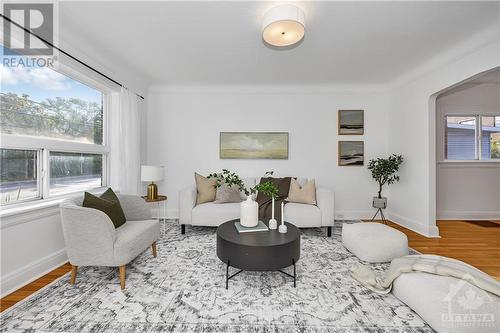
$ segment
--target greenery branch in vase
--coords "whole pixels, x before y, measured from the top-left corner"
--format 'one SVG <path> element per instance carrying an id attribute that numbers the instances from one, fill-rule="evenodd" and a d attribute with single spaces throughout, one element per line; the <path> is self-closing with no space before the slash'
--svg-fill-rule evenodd
<path id="1" fill-rule="evenodd" d="M 215 173 L 209 174 L 207 178 L 216 178 L 216 189 L 224 185 L 230 187 L 237 187 L 240 191 L 246 193 L 244 194 L 248 196 L 250 193 L 248 189 L 246 189 L 243 182 L 237 174 L 226 169 L 222 169 L 222 173 Z"/>
<path id="2" fill-rule="evenodd" d="M 213 173 L 208 175 L 208 178 L 216 178 L 216 187 L 218 188 L 223 185 L 237 188 L 247 196 L 247 200 L 241 203 L 240 220 L 241 225 L 248 227 L 255 227 L 258 223 L 258 203 L 254 200 L 253 195 L 259 192 L 264 194 L 274 199 L 278 196 L 279 191 L 277 187 L 270 181 L 247 188 L 242 180 L 237 174 L 226 169 L 223 169 L 221 173 Z M 266 176 L 273 174 L 272 170 L 271 172 L 266 172 Z"/>
<path id="3" fill-rule="evenodd" d="M 368 164 L 368 170 L 370 170 L 373 178 L 378 183 L 379 187 L 378 193 L 377 197 L 373 197 L 373 207 L 378 209 L 376 214 L 372 219 L 372 221 L 380 210 L 380 212 L 384 221 L 385 219 L 381 210 L 387 208 L 387 198 L 382 196 L 382 192 L 384 185 L 389 185 L 400 180 L 398 173 L 400 165 L 402 164 L 404 159 L 401 155 L 393 154 L 387 158 L 379 158 L 370 160 Z"/>
<path id="4" fill-rule="evenodd" d="M 208 175 L 208 178 L 216 178 L 216 187 L 218 188 L 223 185 L 231 187 L 236 187 L 247 196 L 250 196 L 260 192 L 272 198 L 276 198 L 279 192 L 277 187 L 270 181 L 260 184 L 258 184 L 253 187 L 246 188 L 243 181 L 241 179 L 237 174 L 226 169 L 222 169 L 222 173 L 213 173 Z M 265 173 L 265 176 L 273 175 L 273 171 L 269 171 Z"/>
<path id="5" fill-rule="evenodd" d="M 268 225 L 270 230 L 271 229 L 273 230 L 278 228 L 278 223 L 276 219 L 275 218 L 275 198 L 277 198 L 279 193 L 279 190 L 275 184 L 270 181 L 261 184 L 257 184 L 252 190 L 262 193 L 272 199 L 272 216 L 270 220 Z M 267 176 L 270 173 L 266 173 Z"/>

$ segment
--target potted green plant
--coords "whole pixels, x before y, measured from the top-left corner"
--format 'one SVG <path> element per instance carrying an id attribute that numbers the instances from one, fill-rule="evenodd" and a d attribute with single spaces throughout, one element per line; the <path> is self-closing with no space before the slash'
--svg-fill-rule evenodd
<path id="1" fill-rule="evenodd" d="M 213 173 L 208 175 L 208 178 L 216 178 L 216 187 L 219 187 L 223 185 L 236 187 L 247 196 L 246 201 L 241 201 L 240 216 L 240 222 L 243 227 L 253 227 L 258 225 L 258 205 L 253 196 L 255 193 L 260 192 L 272 198 L 276 198 L 280 190 L 270 181 L 247 188 L 241 179 L 237 174 L 226 169 L 223 169 L 221 173 Z M 272 175 L 274 172 L 266 172 L 265 176 Z"/>
<path id="2" fill-rule="evenodd" d="M 403 163 L 403 157 L 400 155 L 393 154 L 387 158 L 379 158 L 373 159 L 368 162 L 368 170 L 370 170 L 373 178 L 379 185 L 378 195 L 375 197 L 373 197 L 373 207 L 379 209 L 385 209 L 387 206 L 387 198 L 382 196 L 383 185 L 389 185 L 400 180 L 398 173 L 400 165 Z"/>

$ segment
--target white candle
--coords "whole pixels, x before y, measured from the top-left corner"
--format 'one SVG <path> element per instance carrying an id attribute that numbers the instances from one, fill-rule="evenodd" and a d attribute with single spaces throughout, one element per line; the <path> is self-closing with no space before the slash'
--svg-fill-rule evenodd
<path id="1" fill-rule="evenodd" d="M 274 220 L 275 216 L 274 218 L 275 203 L 274 197 L 272 197 L 272 220 Z"/>
<path id="2" fill-rule="evenodd" d="M 284 222 L 284 202 L 282 202 L 281 205 L 281 223 L 283 226 Z"/>

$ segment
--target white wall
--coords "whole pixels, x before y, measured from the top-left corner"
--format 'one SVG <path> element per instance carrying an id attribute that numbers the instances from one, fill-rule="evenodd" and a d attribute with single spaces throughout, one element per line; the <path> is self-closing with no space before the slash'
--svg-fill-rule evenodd
<path id="1" fill-rule="evenodd" d="M 148 163 L 166 166 L 166 180 L 159 184 L 159 191 L 168 195 L 168 212 L 170 216 L 178 216 L 178 194 L 181 189 L 194 183 L 194 171 L 205 175 L 225 168 L 235 171 L 241 176 L 259 176 L 272 169 L 279 175 L 302 176 L 316 179 L 318 185 L 335 190 L 336 217 L 356 218 L 369 217 L 373 214 L 371 198 L 376 192 L 376 186 L 365 166 L 338 167 L 337 162 L 337 140 L 365 140 L 365 160 L 387 154 L 387 101 L 385 93 L 357 90 L 360 92 L 329 92 L 324 89 L 317 91 L 308 87 L 281 90 L 277 87 L 262 87 L 257 90 L 251 87 L 205 87 L 189 89 L 168 90 L 156 87 L 150 90 L 148 107 Z M 289 131 L 289 160 L 219 160 L 219 135 L 220 131 Z M 365 109 L 365 136 L 337 136 L 337 109 Z"/>
<path id="2" fill-rule="evenodd" d="M 389 105 L 389 151 L 403 151 L 406 161 L 401 170 L 401 181 L 390 188 L 390 195 L 389 218 L 407 227 L 429 236 L 438 236 L 438 230 L 435 223 L 436 217 L 436 131 L 435 96 L 444 90 L 460 82 L 477 74 L 491 69 L 500 66 L 500 56 L 499 27 L 495 26 L 458 46 L 448 53 L 437 58 L 397 81 L 393 85 L 390 90 Z"/>
<path id="3" fill-rule="evenodd" d="M 67 258 L 62 231 L 58 205 L 1 218 L 1 276 L 0 293 L 2 297 L 52 270 L 66 262 Z"/>
<path id="4" fill-rule="evenodd" d="M 444 162 L 445 128 L 445 115 L 449 114 L 454 115 L 462 114 L 469 115 L 473 114 L 486 115 L 500 115 L 500 83 L 485 83 L 479 84 L 473 81 L 463 84 L 439 96 L 436 101 L 437 115 L 436 123 L 437 143 L 437 157 L 438 161 L 436 174 L 437 186 L 437 219 L 500 219 L 500 162 Z"/>

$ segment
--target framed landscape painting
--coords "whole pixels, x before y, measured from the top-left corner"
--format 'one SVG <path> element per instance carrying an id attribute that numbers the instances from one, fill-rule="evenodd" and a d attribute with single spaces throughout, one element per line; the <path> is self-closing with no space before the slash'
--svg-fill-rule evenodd
<path id="1" fill-rule="evenodd" d="M 288 132 L 220 132 L 220 159 L 288 159 Z"/>
<path id="2" fill-rule="evenodd" d="M 364 165 L 364 141 L 338 141 L 338 166 L 360 166 Z"/>
<path id="3" fill-rule="evenodd" d="M 338 110 L 338 135 L 364 135 L 364 110 Z"/>

